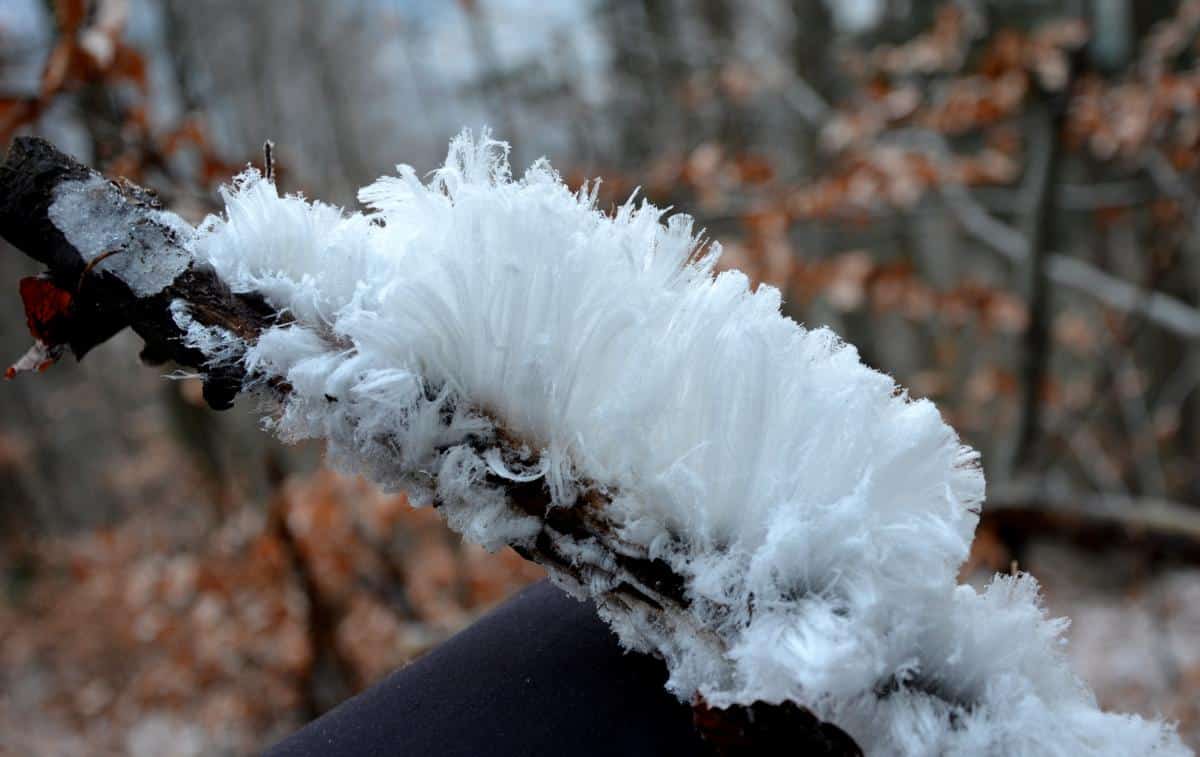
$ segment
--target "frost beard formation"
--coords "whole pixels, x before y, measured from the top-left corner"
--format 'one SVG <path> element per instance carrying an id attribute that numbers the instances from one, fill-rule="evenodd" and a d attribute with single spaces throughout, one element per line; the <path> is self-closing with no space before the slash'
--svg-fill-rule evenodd
<path id="1" fill-rule="evenodd" d="M 452 143 L 446 165 L 423 184 L 408 166 L 360 191 L 365 215 L 277 193 L 274 185 L 250 171 L 225 192 L 226 216 L 208 218 L 190 246 L 236 291 L 257 292 L 287 316 L 252 343 L 192 320 L 182 302 L 172 312 L 190 342 L 218 364 L 238 360 L 254 380 L 288 388 L 273 428 L 285 439 L 326 438 L 334 460 L 389 487 L 405 487 L 440 505 L 454 529 L 489 548 L 508 544 L 545 557 L 554 577 L 579 596 L 592 596 L 626 647 L 666 659 L 673 694 L 719 707 L 791 700 L 841 727 L 871 754 L 1185 754 L 1177 735 L 1164 724 L 1099 711 L 1089 690 L 1071 673 L 1062 653 L 1064 621 L 1045 618 L 1033 577 L 997 577 L 983 594 L 957 582 L 985 493 L 976 453 L 962 445 L 929 401 L 912 401 L 827 329 L 806 330 L 780 314 L 780 293 L 769 286 L 752 291 L 741 272 L 712 273 L 719 247 L 703 248 L 687 217 L 631 202 L 606 216 L 587 193 L 571 193 L 545 161 L 512 180 L 503 143 L 463 135 Z M 545 521 L 603 520 L 607 538 L 544 528 Z M 533 486 L 553 503 L 543 519 L 512 496 Z M 625 558 L 680 578 L 674 587 L 627 568 Z"/>

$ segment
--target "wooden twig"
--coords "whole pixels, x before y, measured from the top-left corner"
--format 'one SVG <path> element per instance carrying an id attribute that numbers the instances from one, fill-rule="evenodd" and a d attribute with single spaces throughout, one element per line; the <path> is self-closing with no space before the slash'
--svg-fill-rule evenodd
<path id="1" fill-rule="evenodd" d="M 782 101 L 799 115 L 813 128 L 819 128 L 826 124 L 829 119 L 832 109 L 830 105 L 811 83 L 801 76 L 795 76 L 789 87 L 785 86 L 782 90 Z"/>
<path id="2" fill-rule="evenodd" d="M 1089 296 L 1116 310 L 1137 315 L 1159 327 L 1189 341 L 1200 340 L 1200 310 L 1173 296 L 1157 291 L 1147 290 L 1106 272 L 1078 257 L 1057 252 L 1046 255 L 1044 269 L 1045 275 L 1051 282 Z M 997 218 L 975 199 L 965 184 L 945 179 L 938 188 L 941 197 L 966 233 L 989 248 L 1018 266 L 1030 255 L 1028 239 L 1022 232 Z M 951 154 L 950 147 L 942 135 L 923 129 L 904 129 L 886 136 L 888 141 L 922 151 L 936 160 L 947 160 Z"/>
<path id="3" fill-rule="evenodd" d="M 1147 148 L 1143 153 L 1141 162 L 1148 175 L 1162 193 L 1178 202 L 1186 215 L 1194 237 L 1200 235 L 1200 198 L 1183 177 L 1172 165 L 1169 159 L 1158 148 Z"/>
<path id="4" fill-rule="evenodd" d="M 1028 465 L 1040 431 L 1042 385 L 1045 380 L 1051 347 L 1050 332 L 1050 293 L 1046 285 L 1047 262 L 1054 226 L 1053 200 L 1059 172 L 1060 152 L 1059 137 L 1067 106 L 1054 95 L 1040 94 L 1035 111 L 1036 139 L 1027 182 L 1030 201 L 1026 250 L 1020 273 L 1021 290 L 1030 316 L 1023 337 L 1021 364 L 1020 407 L 1011 458 L 1008 462 L 1010 473 Z"/>
<path id="5" fill-rule="evenodd" d="M 1015 492 L 1001 493 L 991 499 L 983 513 L 980 527 L 996 529 L 1004 541 L 1019 544 L 1039 538 L 1071 542 L 1088 549 L 1101 550 L 1124 548 L 1138 550 L 1156 559 L 1200 565 L 1200 511 L 1193 507 L 1166 500 L 1133 498 L 1124 496 L 1080 494 L 1050 499 L 1043 496 L 1028 496 Z"/>
<path id="6" fill-rule="evenodd" d="M 264 178 L 269 182 L 274 182 L 275 176 L 274 142 L 270 140 L 266 140 L 263 145 L 264 161 Z"/>
<path id="7" fill-rule="evenodd" d="M 1145 289 L 1106 272 L 1078 258 L 1061 254 L 1052 254 L 1047 261 L 1047 276 L 1056 283 L 1086 294 L 1116 310 L 1137 315 L 1156 325 L 1188 341 L 1200 341 L 1200 311 L 1173 296 Z"/>
<path id="8" fill-rule="evenodd" d="M 304 549 L 288 521 L 289 500 L 281 475 L 272 475 L 270 480 L 274 489 L 268 509 L 267 531 L 281 547 L 289 567 L 306 599 L 306 629 L 311 658 L 299 677 L 298 688 L 305 715 L 309 720 L 314 719 L 353 693 L 352 687 L 357 677 L 353 665 L 339 650 L 336 637 L 339 611 L 325 596 Z"/>

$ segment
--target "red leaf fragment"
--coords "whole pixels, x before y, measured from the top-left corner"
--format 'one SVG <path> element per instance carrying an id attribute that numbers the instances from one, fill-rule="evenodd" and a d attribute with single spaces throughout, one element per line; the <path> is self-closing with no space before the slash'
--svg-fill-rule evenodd
<path id="1" fill-rule="evenodd" d="M 24 277 L 19 284 L 21 298 L 25 309 L 29 331 L 36 340 L 50 347 L 61 345 L 69 341 L 68 329 L 73 305 L 73 297 L 72 293 L 60 287 L 47 277 Z"/>

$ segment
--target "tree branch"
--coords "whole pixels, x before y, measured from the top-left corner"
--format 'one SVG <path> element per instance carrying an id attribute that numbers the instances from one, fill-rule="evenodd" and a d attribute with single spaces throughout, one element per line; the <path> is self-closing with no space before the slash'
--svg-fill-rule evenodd
<path id="1" fill-rule="evenodd" d="M 1010 465 L 1010 473 L 1028 465 L 1040 431 L 1041 397 L 1050 351 L 1050 295 L 1045 282 L 1054 222 L 1052 205 L 1058 178 L 1060 159 L 1059 135 L 1067 106 L 1052 95 L 1040 92 L 1035 109 L 1036 124 L 1035 145 L 1030 162 L 1029 190 L 1030 208 L 1025 259 L 1020 273 L 1021 289 L 1029 310 L 1029 322 L 1024 334 L 1021 361 L 1021 406 Z"/>
<path id="2" fill-rule="evenodd" d="M 1006 542 L 1017 544 L 1041 537 L 1072 542 L 1084 548 L 1106 550 L 1118 547 L 1137 549 L 1154 557 L 1189 564 L 1200 562 L 1200 515 L 1192 507 L 1166 500 L 1133 498 L 1109 494 L 1100 496 L 1083 494 L 1048 499 L 1042 492 L 1013 490 L 993 497 L 982 516 L 980 527 L 997 529 Z"/>
<path id="3" fill-rule="evenodd" d="M 1117 310 L 1138 315 L 1159 327 L 1190 341 L 1200 339 L 1200 310 L 1171 295 L 1144 289 L 1112 275 L 1081 259 L 1061 253 L 1051 253 L 1045 258 L 1044 274 L 1051 282 L 1090 296 Z M 938 185 L 939 194 L 966 233 L 1015 264 L 1021 263 L 1031 254 L 1028 240 L 1021 231 L 998 219 L 976 200 L 964 184 L 946 179 Z M 890 140 L 913 149 L 921 150 L 936 160 L 947 160 L 952 153 L 943 135 L 921 129 L 906 129 L 890 134 Z M 1181 195 L 1180 201 L 1188 208 L 1189 198 Z"/>
<path id="4" fill-rule="evenodd" d="M 232 292 L 216 273 L 192 257 L 193 229 L 176 216 L 163 210 L 151 193 L 127 182 L 110 182 L 37 138 L 17 139 L 0 171 L 0 235 L 49 268 L 33 295 L 24 298 L 32 333 L 48 353 L 70 348 L 78 358 L 128 325 L 146 341 L 143 357 L 158 364 L 167 360 L 205 372 L 205 397 L 214 408 L 225 408 L 253 380 L 238 363 L 214 368 L 200 351 L 187 346 L 176 315 L 180 301 L 198 325 L 226 329 L 231 340 L 249 344 L 283 318 L 259 294 Z M 664 561 L 651 558 L 645 548 L 623 541 L 607 513 L 610 497 L 593 491 L 573 507 L 554 507 L 542 482 L 517 482 L 489 473 L 489 483 L 506 491 L 509 508 L 518 516 L 535 516 L 541 525 L 537 537 L 517 551 L 546 567 L 553 578 L 578 596 L 589 597 L 609 616 L 646 618 L 660 633 L 696 635 L 723 653 L 725 644 L 718 633 L 694 627 L 684 580 Z M 718 754 L 762 754 L 811 748 L 813 754 L 846 755 L 862 754 L 847 734 L 791 703 L 711 711 L 697 698 L 697 722 Z M 523 444 L 501 432 L 498 451 L 506 461 L 518 462 Z M 496 441 L 476 440 L 480 452 L 495 452 Z M 270 389 L 282 397 L 290 388 L 278 383 Z"/>
<path id="5" fill-rule="evenodd" d="M 208 268 L 195 265 L 188 250 L 190 227 L 180 218 L 164 211 L 152 193 L 126 181 L 109 182 L 36 137 L 16 139 L 0 172 L 0 232 L 12 244 L 48 267 L 40 285 L 24 284 L 22 292 L 32 335 L 52 351 L 69 348 L 78 359 L 128 325 L 146 342 L 141 358 L 154 365 L 171 360 L 188 367 L 205 368 L 205 355 L 183 344 L 183 334 L 169 307 L 176 298 L 187 302 L 196 321 L 207 326 L 218 326 L 251 341 L 278 316 L 257 294 L 235 294 Z M 229 408 L 245 377 L 238 366 L 208 370 L 204 386 L 204 398 L 216 409 Z M 66 221 L 56 215 L 67 207 L 79 215 Z"/>

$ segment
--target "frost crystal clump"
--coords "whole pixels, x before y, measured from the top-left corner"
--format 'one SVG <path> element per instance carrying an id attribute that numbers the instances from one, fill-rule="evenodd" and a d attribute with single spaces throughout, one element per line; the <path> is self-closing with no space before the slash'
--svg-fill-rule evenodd
<path id="1" fill-rule="evenodd" d="M 587 192 L 571 193 L 544 160 L 513 180 L 502 143 L 466 134 L 452 142 L 446 164 L 424 184 L 407 165 L 359 192 L 368 212 L 359 215 L 277 192 L 273 184 L 249 172 L 225 192 L 226 214 L 203 224 L 194 247 L 236 291 L 257 291 L 286 315 L 254 343 L 219 354 L 243 362 L 253 376 L 287 389 L 273 428 L 284 438 L 326 437 L 333 459 L 382 483 L 422 492 L 465 537 L 493 548 L 504 544 L 558 555 L 550 573 L 579 595 L 592 596 L 626 647 L 665 658 L 674 694 L 717 706 L 793 700 L 846 730 L 871 754 L 1185 754 L 1169 726 L 1101 711 L 1061 655 L 1064 622 L 1045 618 L 1032 577 L 998 577 L 983 594 L 957 583 L 985 493 L 976 453 L 962 445 L 929 401 L 911 401 L 889 377 L 864 366 L 855 350 L 826 329 L 806 329 L 781 315 L 779 291 L 764 286 L 752 291 L 740 271 L 713 274 L 719 246 L 704 246 L 687 218 L 631 201 L 607 215 Z M 625 567 L 627 558 L 665 569 L 680 582 L 668 607 L 651 599 L 662 586 Z M 578 517 L 604 524 L 608 540 L 542 528 L 551 518 Z M 552 503 L 544 514 L 522 507 L 512 492 L 538 490 Z M 190 327 L 188 340 L 211 354 L 227 339 Z M 648 596 L 647 602 L 617 600 L 617 581 Z"/>

